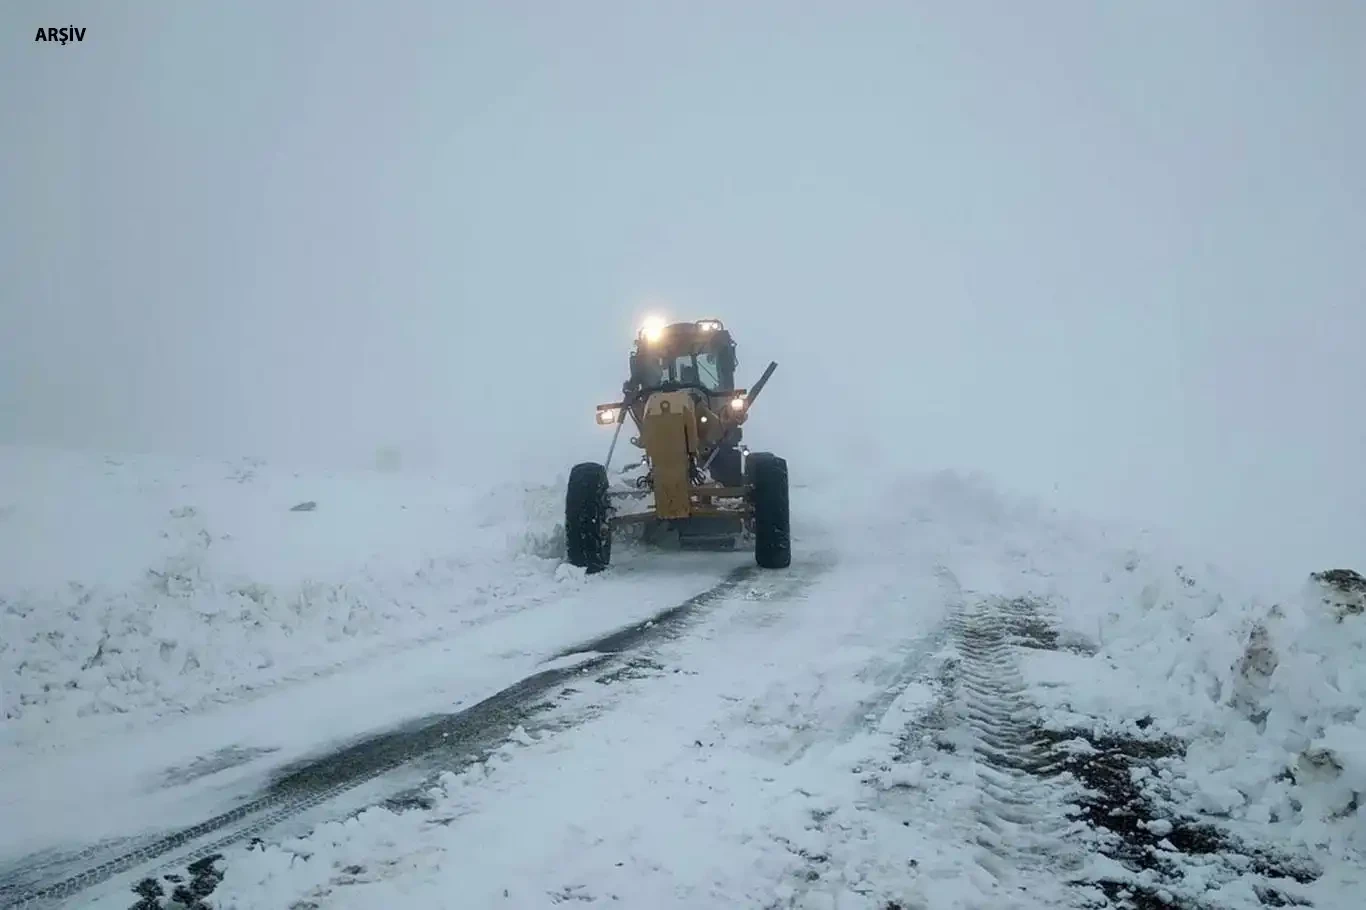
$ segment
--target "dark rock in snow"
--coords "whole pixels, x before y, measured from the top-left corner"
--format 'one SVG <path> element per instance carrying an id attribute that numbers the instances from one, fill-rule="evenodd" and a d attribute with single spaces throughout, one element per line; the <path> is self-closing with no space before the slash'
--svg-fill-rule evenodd
<path id="1" fill-rule="evenodd" d="M 1359 615 L 1366 611 L 1366 578 L 1358 572 L 1348 569 L 1335 569 L 1311 574 L 1312 580 L 1320 585 L 1325 591 L 1324 603 L 1334 608 L 1337 620 L 1341 623 L 1348 615 Z"/>

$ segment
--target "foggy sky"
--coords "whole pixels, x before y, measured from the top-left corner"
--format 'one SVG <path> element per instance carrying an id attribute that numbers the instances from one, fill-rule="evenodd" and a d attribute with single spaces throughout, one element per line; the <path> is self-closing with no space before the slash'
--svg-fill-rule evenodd
<path id="1" fill-rule="evenodd" d="M 378 445 L 399 445 L 409 466 L 493 477 L 544 475 L 606 453 L 591 409 L 618 394 L 636 324 L 645 313 L 724 319 L 739 338 L 742 383 L 781 362 L 750 424 L 749 443 L 789 455 L 794 470 L 980 469 L 1004 487 L 1102 515 L 1133 516 L 1288 573 L 1366 561 L 1366 363 L 1361 355 L 1366 316 L 1366 8 L 1355 2 L 729 3 L 170 3 L 134 3 L 8 3 L 0 13 L 0 276 L 0 441 L 140 451 L 263 456 L 314 464 L 368 465 Z M 60 48 L 31 41 L 36 26 L 86 25 L 85 42 Z"/>

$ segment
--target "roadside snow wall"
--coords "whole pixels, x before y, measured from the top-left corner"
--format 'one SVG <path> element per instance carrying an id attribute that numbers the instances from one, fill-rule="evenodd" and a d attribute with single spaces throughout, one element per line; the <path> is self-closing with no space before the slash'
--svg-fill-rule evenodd
<path id="1" fill-rule="evenodd" d="M 156 714 L 186 710 L 452 628 L 516 598 L 525 601 L 555 582 L 558 498 L 553 487 L 474 489 L 445 479 L 380 473 L 296 473 L 251 459 L 223 462 L 111 456 L 0 446 L 0 555 L 0 745 L 52 743 L 100 719 L 134 723 Z"/>

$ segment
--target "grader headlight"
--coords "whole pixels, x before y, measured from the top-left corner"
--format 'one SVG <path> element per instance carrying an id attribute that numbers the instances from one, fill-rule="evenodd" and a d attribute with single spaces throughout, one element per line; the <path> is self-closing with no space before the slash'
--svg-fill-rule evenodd
<path id="1" fill-rule="evenodd" d="M 667 324 L 663 317 L 653 315 L 647 317 L 643 322 L 639 331 L 639 336 L 643 338 L 648 344 L 653 344 L 659 341 L 662 336 Z"/>
<path id="2" fill-rule="evenodd" d="M 611 407 L 600 407 L 596 412 L 596 421 L 598 425 L 608 426 L 618 424 L 621 411 L 619 407 L 613 406 Z"/>

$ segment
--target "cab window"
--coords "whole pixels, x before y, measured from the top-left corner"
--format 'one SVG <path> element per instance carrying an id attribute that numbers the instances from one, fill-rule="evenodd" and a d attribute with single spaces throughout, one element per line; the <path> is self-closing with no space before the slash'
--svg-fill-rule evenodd
<path id="1" fill-rule="evenodd" d="M 696 354 L 686 354 L 675 357 L 670 366 L 669 381 L 686 384 L 698 384 L 710 391 L 718 391 L 721 385 L 719 364 L 715 355 L 709 351 Z"/>

